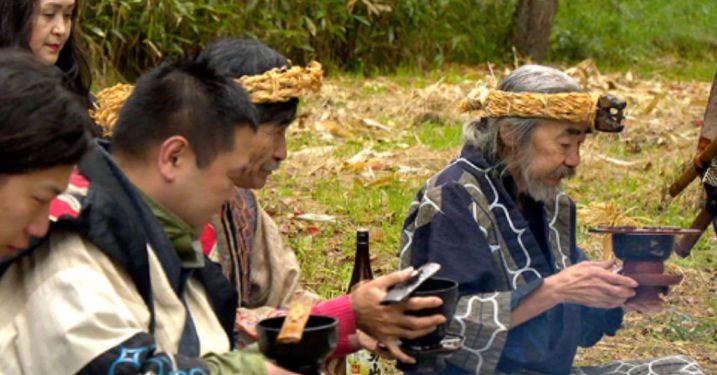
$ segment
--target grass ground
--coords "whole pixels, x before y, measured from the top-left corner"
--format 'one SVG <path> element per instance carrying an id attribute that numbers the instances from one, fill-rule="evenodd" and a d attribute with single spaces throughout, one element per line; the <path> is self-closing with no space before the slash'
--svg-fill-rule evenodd
<path id="1" fill-rule="evenodd" d="M 601 62 L 601 67 L 610 67 L 616 70 L 636 69 L 639 73 L 672 78 L 711 79 L 714 73 L 714 57 L 717 50 L 717 37 L 714 26 L 717 22 L 717 2 L 709 0 L 575 0 L 560 2 L 551 35 L 550 55 L 558 61 L 578 61 L 589 57 Z"/>
<path id="2" fill-rule="evenodd" d="M 403 74 L 369 79 L 344 76 L 328 79 L 321 93 L 308 98 L 302 107 L 300 118 L 290 131 L 289 159 L 261 193 L 264 205 L 277 221 L 301 261 L 303 282 L 327 298 L 344 293 L 350 276 L 353 258 L 355 229 L 362 226 L 370 229 L 374 273 L 384 274 L 396 268 L 399 231 L 409 203 L 423 182 L 456 155 L 461 146 L 461 126 L 470 116 L 457 114 L 454 106 L 477 83 L 492 85 L 507 72 L 502 68 L 449 66 L 443 70 L 416 75 Z M 582 149 L 582 163 L 577 177 L 567 182 L 565 188 L 580 208 L 578 243 L 595 258 L 604 258 L 603 239 L 587 233 L 587 227 L 602 224 L 629 223 L 688 226 L 699 205 L 700 191 L 695 184 L 673 201 L 664 200 L 664 189 L 676 175 L 681 164 L 691 156 L 709 91 L 709 82 L 645 80 L 632 73 L 601 74 L 594 65 L 587 63 L 572 69 L 572 74 L 592 89 L 617 93 L 628 101 L 627 129 L 620 135 L 590 135 Z M 670 293 L 665 311 L 655 315 L 630 314 L 616 337 L 603 339 L 598 346 L 579 351 L 577 363 L 601 363 L 616 359 L 639 358 L 678 353 L 696 357 L 709 372 L 717 372 L 717 238 L 710 228 L 689 259 L 670 259 L 669 269 L 685 275 L 685 280 Z"/>

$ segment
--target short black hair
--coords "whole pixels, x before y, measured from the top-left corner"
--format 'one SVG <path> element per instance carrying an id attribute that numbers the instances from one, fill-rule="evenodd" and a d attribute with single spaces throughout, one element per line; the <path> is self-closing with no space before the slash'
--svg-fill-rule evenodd
<path id="1" fill-rule="evenodd" d="M 91 107 L 90 90 L 92 77 L 85 54 L 80 46 L 77 28 L 79 27 L 77 20 L 81 4 L 81 0 L 75 0 L 75 5 L 72 14 L 72 28 L 69 36 L 59 55 L 55 65 L 64 72 L 63 81 L 68 88 L 82 97 L 84 106 Z M 40 2 L 39 0 L 1 0 L 0 5 L 0 47 L 18 47 L 30 51 L 29 42 L 35 15 Z"/>
<path id="2" fill-rule="evenodd" d="M 87 130 L 92 123 L 79 96 L 71 92 L 62 84 L 62 72 L 54 66 L 45 65 L 27 51 L 16 49 L 0 49 L 0 175 L 21 174 L 59 166 L 76 164 L 84 154 L 88 146 L 90 137 Z"/>
<path id="3" fill-rule="evenodd" d="M 134 159 L 140 159 L 145 157 L 150 148 L 175 135 L 181 135 L 187 139 L 197 159 L 197 166 L 204 167 L 211 163 L 219 153 L 231 150 L 234 146 L 234 132 L 236 126 L 249 126 L 255 130 L 257 126 L 256 110 L 245 90 L 228 77 L 220 74 L 210 67 L 206 60 L 191 58 L 166 62 L 144 74 L 138 79 L 131 94 L 121 109 L 118 120 L 113 130 L 112 143 L 112 152 Z"/>
<path id="4" fill-rule="evenodd" d="M 200 57 L 208 59 L 210 65 L 221 73 L 234 78 L 250 75 L 259 75 L 274 68 L 289 67 L 290 63 L 286 58 L 266 45 L 254 39 L 242 38 L 228 38 L 216 41 L 206 46 L 200 53 Z M 299 98 L 292 98 L 285 102 L 256 104 L 259 116 L 258 123 L 273 123 L 284 126 L 290 125 L 295 119 L 299 102 Z"/>

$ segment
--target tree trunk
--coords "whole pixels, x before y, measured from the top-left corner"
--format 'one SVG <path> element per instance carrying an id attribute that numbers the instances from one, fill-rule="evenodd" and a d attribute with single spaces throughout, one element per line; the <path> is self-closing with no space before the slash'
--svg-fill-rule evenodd
<path id="1" fill-rule="evenodd" d="M 558 0 L 519 0 L 513 18 L 513 45 L 520 51 L 531 57 L 536 61 L 540 61 L 544 59 L 548 51 L 550 34 L 554 16 L 557 10 L 558 4 Z"/>

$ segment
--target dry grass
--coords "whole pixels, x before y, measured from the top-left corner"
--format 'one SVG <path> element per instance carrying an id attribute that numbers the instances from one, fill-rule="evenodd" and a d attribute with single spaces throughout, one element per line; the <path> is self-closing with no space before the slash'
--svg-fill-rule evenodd
<path id="1" fill-rule="evenodd" d="M 329 79 L 320 93 L 307 98 L 299 122 L 290 128 L 290 158 L 262 192 L 265 205 L 277 220 L 301 259 L 305 283 L 326 296 L 341 294 L 348 280 L 354 247 L 353 228 L 367 225 L 372 231 L 372 249 L 375 272 L 381 274 L 394 269 L 397 263 L 398 234 L 408 205 L 419 186 L 432 174 L 441 169 L 460 149 L 460 127 L 470 117 L 457 113 L 456 104 L 479 82 L 492 85 L 507 72 L 484 68 L 451 67 L 425 76 L 399 76 L 370 79 L 343 77 Z M 628 101 L 627 129 L 620 135 L 592 134 L 584 146 L 578 176 L 566 184 L 566 189 L 579 205 L 579 242 L 594 258 L 605 257 L 603 239 L 586 233 L 589 226 L 603 224 L 672 225 L 688 226 L 697 211 L 700 193 L 694 185 L 672 202 L 663 199 L 664 188 L 677 174 L 676 168 L 691 156 L 709 91 L 709 83 L 642 80 L 629 72 L 604 75 L 589 61 L 569 71 L 594 90 L 614 92 Z M 604 339 L 598 346 L 579 351 L 578 363 L 601 363 L 616 359 L 640 358 L 679 353 L 696 357 L 709 372 L 717 371 L 717 273 L 715 265 L 715 235 L 710 228 L 690 258 L 669 260 L 670 269 L 686 274 L 685 280 L 669 294 L 666 311 L 655 315 L 630 314 L 616 337 Z"/>

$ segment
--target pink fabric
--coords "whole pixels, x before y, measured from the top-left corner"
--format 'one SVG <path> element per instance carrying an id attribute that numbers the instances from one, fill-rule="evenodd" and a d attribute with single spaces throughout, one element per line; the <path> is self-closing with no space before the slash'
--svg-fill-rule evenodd
<path id="1" fill-rule="evenodd" d="M 76 219 L 79 215 L 79 211 L 69 203 L 64 200 L 65 196 L 58 196 L 53 199 L 50 204 L 49 211 L 49 216 L 52 221 L 56 220 L 62 216 L 69 216 Z"/>
<path id="2" fill-rule="evenodd" d="M 200 241 L 204 254 L 208 256 L 214 251 L 217 241 L 217 237 L 215 227 L 211 224 L 206 224 L 204 228 L 203 232 L 200 237 Z"/>
<path id="3" fill-rule="evenodd" d="M 49 218 L 54 221 L 63 216 L 69 216 L 76 219 L 79 215 L 79 211 L 80 205 L 76 198 L 73 198 L 71 193 L 66 190 L 65 192 L 52 200 L 49 209 Z M 90 184 L 89 180 L 85 177 L 79 174 L 79 170 L 75 167 L 71 172 L 68 185 L 68 189 L 73 188 L 75 192 L 86 192 Z"/>
<path id="4" fill-rule="evenodd" d="M 355 318 L 349 296 L 343 296 L 315 305 L 312 309 L 312 315 L 323 315 L 332 317 L 338 320 L 338 335 L 339 337 L 336 351 L 332 355 L 332 357 L 342 357 L 352 352 L 349 341 L 349 336 L 356 333 L 356 325 Z"/>

